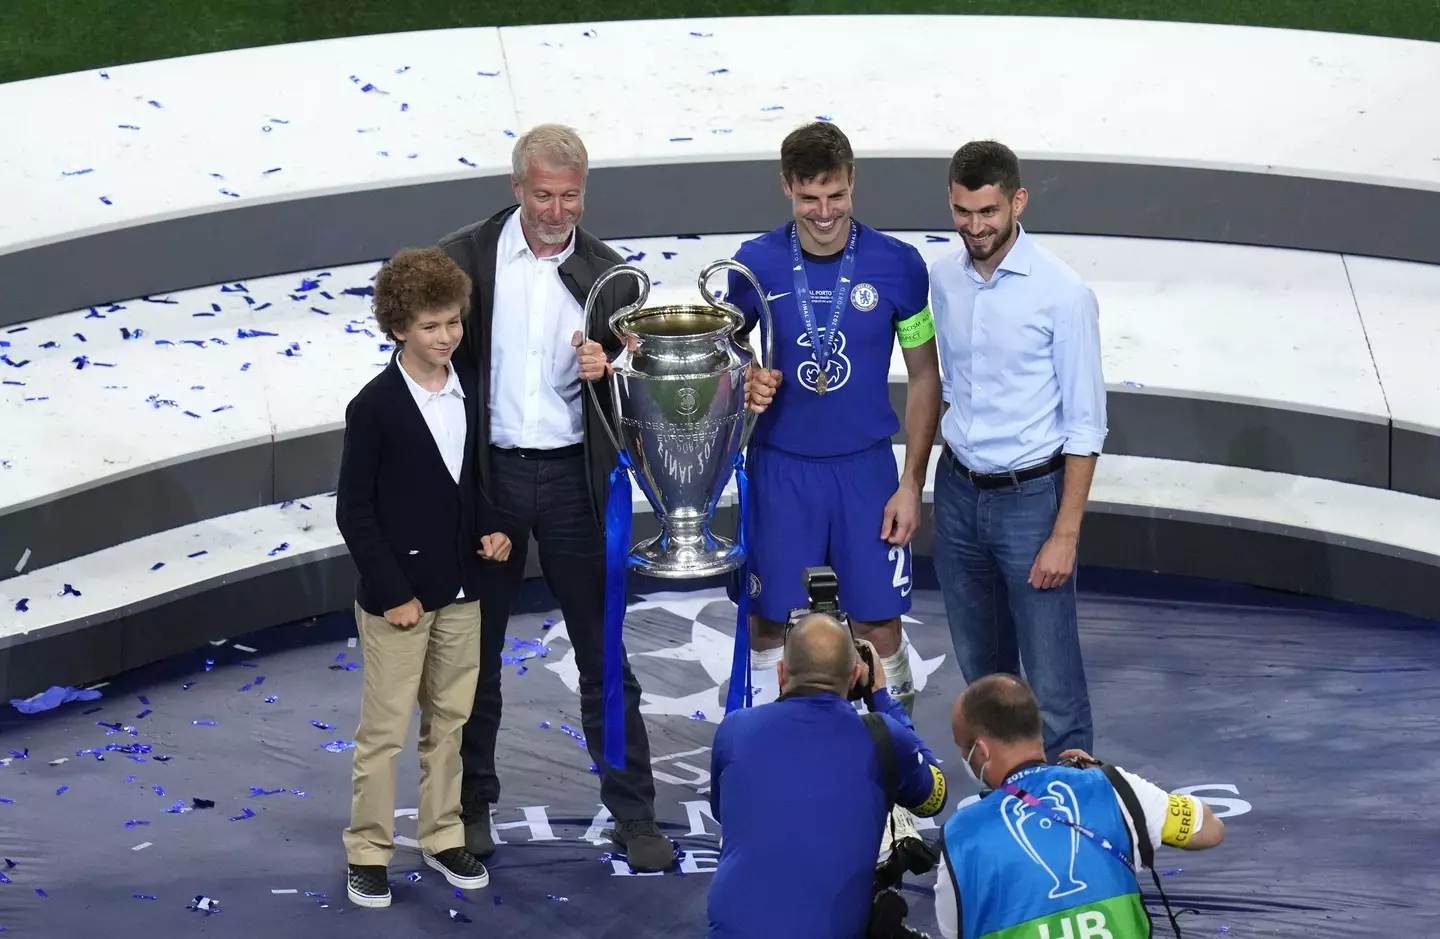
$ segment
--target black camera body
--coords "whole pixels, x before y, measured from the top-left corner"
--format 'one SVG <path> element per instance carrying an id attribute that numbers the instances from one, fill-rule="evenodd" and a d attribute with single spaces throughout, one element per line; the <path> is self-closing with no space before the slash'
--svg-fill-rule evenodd
<path id="1" fill-rule="evenodd" d="M 851 624 L 848 616 L 840 607 L 838 596 L 839 587 L 838 578 L 833 569 L 827 566 L 814 566 L 803 569 L 802 580 L 806 590 L 808 606 L 791 610 L 786 625 L 787 630 L 811 613 L 823 613 L 833 617 L 849 629 Z M 869 647 L 853 639 L 853 629 L 852 636 L 857 653 L 867 670 L 865 679 L 849 691 L 848 700 L 863 700 L 869 707 L 870 701 L 870 676 L 874 671 L 874 664 Z"/>

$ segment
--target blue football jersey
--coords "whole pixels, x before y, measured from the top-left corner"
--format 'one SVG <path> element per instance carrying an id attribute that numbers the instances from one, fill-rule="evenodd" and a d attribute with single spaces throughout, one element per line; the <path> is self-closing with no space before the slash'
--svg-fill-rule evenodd
<path id="1" fill-rule="evenodd" d="M 914 246 L 855 221 L 859 227 L 850 286 L 839 290 L 844 309 L 833 334 L 828 334 L 843 252 L 826 257 L 803 256 L 815 325 L 828 349 L 825 395 L 818 394 L 819 365 L 795 293 L 789 224 L 742 243 L 734 258 L 753 272 L 765 292 L 775 328 L 773 367 L 784 375 L 775 398 L 757 423 L 754 441 L 802 456 L 831 457 L 860 452 L 894 436 L 901 426 L 889 398 L 889 368 L 897 333 L 933 337 L 933 331 L 913 328 L 921 321 L 929 322 L 927 266 Z M 760 304 L 754 288 L 743 276 L 730 271 L 726 299 L 746 314 L 752 347 L 761 351 L 760 331 L 752 328 L 760 320 Z"/>

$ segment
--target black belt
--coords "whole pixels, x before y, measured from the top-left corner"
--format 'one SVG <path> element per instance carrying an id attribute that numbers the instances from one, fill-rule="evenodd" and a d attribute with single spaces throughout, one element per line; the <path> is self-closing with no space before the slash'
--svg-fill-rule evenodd
<path id="1" fill-rule="evenodd" d="M 1014 485 L 1053 473 L 1064 467 L 1065 459 L 1063 452 L 1058 452 L 1046 461 L 1017 470 L 991 473 L 979 473 L 971 470 L 962 463 L 947 446 L 944 454 L 951 462 L 955 471 L 978 489 L 991 489 Z"/>
<path id="2" fill-rule="evenodd" d="M 575 444 L 553 449 L 510 448 L 492 445 L 491 450 L 500 454 L 515 456 L 528 460 L 556 460 L 582 456 L 584 452 L 584 444 Z"/>

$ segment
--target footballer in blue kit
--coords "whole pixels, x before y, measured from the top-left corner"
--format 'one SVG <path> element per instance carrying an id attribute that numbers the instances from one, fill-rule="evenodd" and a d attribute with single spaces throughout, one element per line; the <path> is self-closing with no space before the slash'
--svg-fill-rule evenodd
<path id="1" fill-rule="evenodd" d="M 742 244 L 734 258 L 757 276 L 774 323 L 774 361 L 752 371 L 746 387 L 750 409 L 761 412 L 746 459 L 750 477 L 749 547 L 751 556 L 748 588 L 752 601 L 752 679 L 757 704 L 769 697 L 790 611 L 808 604 L 802 575 L 806 566 L 829 565 L 839 580 L 841 609 L 849 615 L 856 638 L 869 640 L 881 657 L 892 695 L 911 709 L 914 691 L 899 617 L 910 609 L 912 582 L 910 541 L 918 525 L 921 500 L 940 409 L 940 379 L 933 320 L 928 305 L 928 269 L 915 247 L 852 219 L 854 156 L 846 136 L 831 122 L 813 122 L 790 133 L 781 147 L 782 188 L 793 204 L 793 221 Z M 904 469 L 898 469 L 891 440 L 902 425 L 890 401 L 889 370 L 897 337 L 908 373 Z M 731 272 L 726 299 L 745 314 L 751 329 L 760 318 L 761 300 L 747 279 Z"/>

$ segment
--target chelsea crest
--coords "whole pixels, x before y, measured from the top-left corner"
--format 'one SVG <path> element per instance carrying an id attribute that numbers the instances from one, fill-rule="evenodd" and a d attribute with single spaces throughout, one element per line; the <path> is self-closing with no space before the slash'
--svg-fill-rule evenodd
<path id="1" fill-rule="evenodd" d="M 857 311 L 868 312 L 872 310 L 878 305 L 879 297 L 877 289 L 871 284 L 863 282 L 854 286 L 850 293 L 850 302 Z"/>

